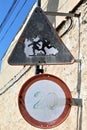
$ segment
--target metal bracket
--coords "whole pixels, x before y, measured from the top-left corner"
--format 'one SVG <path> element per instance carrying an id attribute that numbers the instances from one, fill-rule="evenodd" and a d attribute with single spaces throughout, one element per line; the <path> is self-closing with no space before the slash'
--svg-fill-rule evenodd
<path id="1" fill-rule="evenodd" d="M 35 74 L 44 73 L 43 66 L 41 69 L 39 65 L 36 65 L 36 70 Z"/>
<path id="2" fill-rule="evenodd" d="M 79 14 L 69 13 L 56 12 L 45 11 L 44 13 L 47 15 L 56 16 L 60 16 L 73 17 L 79 17 L 80 16 L 80 12 Z"/>
<path id="3" fill-rule="evenodd" d="M 74 106 L 78 106 L 82 107 L 82 99 L 74 98 L 72 98 L 72 105 Z"/>

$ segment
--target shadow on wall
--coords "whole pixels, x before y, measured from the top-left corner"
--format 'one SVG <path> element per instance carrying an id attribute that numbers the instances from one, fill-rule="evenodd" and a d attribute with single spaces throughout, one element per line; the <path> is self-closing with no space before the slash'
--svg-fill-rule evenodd
<path id="1" fill-rule="evenodd" d="M 59 0 L 48 0 L 47 9 L 47 11 L 57 12 L 59 3 Z M 54 27 L 55 29 L 56 27 L 56 16 L 48 16 L 48 17 L 50 21 Z"/>

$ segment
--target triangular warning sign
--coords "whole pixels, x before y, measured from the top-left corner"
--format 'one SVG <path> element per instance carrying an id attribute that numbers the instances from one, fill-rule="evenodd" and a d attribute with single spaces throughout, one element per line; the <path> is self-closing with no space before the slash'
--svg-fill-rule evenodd
<path id="1" fill-rule="evenodd" d="M 41 8 L 40 7 L 36 7 L 31 16 L 28 22 L 25 27 L 23 32 L 20 37 L 14 49 L 8 60 L 8 63 L 12 65 L 28 65 L 45 64 L 63 64 L 72 63 L 74 62 L 74 58 L 58 36 L 55 30 L 52 26 L 48 19 L 45 15 Z"/>

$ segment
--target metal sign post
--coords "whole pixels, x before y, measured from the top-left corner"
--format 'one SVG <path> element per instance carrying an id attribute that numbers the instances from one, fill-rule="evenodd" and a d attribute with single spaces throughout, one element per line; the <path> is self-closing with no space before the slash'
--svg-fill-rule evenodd
<path id="1" fill-rule="evenodd" d="M 41 70 L 39 65 L 36 65 L 35 70 L 35 74 L 43 73 L 44 71 L 42 68 Z M 37 0 L 37 6 L 41 7 L 41 0 Z"/>
<path id="2" fill-rule="evenodd" d="M 37 6 L 41 7 L 41 0 L 37 0 Z"/>

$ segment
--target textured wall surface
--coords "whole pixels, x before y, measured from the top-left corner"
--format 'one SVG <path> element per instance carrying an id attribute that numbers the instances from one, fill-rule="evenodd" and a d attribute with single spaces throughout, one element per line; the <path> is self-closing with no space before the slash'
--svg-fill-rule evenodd
<path id="1" fill-rule="evenodd" d="M 63 37 L 61 37 L 64 43 L 73 55 L 75 57 L 76 61 L 75 63 L 68 65 L 45 65 L 44 68 L 45 73 L 52 74 L 58 77 L 64 81 L 67 85 L 71 91 L 72 97 L 78 99 L 78 98 L 82 99 L 82 107 L 74 106 L 72 106 L 71 111 L 67 119 L 60 125 L 57 127 L 51 129 L 54 130 L 86 130 L 87 126 L 87 77 L 87 0 L 84 0 L 82 4 L 78 7 L 75 13 L 81 13 L 80 17 L 77 18 L 67 19 L 64 25 L 58 31 L 58 35 Z M 36 128 L 30 125 L 24 120 L 19 111 L 18 104 L 18 95 L 21 88 L 21 87 L 26 80 L 35 75 L 35 68 L 33 65 L 31 68 L 28 66 L 25 67 L 21 66 L 12 66 L 8 65 L 7 61 L 8 57 L 9 56 L 14 44 L 14 42 L 13 42 L 3 59 L 3 63 L 1 72 L 0 73 L 0 130 L 38 130 L 38 128 Z M 61 35 L 65 32 L 66 32 L 63 36 Z M 70 24 L 70 29 L 68 30 L 69 26 Z"/>
<path id="2" fill-rule="evenodd" d="M 60 0 L 55 0 L 55 2 L 52 0 L 41 0 L 42 5 L 42 9 L 45 11 L 48 10 L 46 11 L 58 12 L 62 12 L 67 13 L 72 10 L 75 6 L 80 0 L 74 0 L 76 1 L 72 0 L 62 0 L 64 1 Z M 61 22 L 61 21 L 65 19 L 65 17 L 61 17 L 60 15 L 60 17 L 56 16 L 48 16 L 48 17 L 53 25 L 55 29 Z"/>

